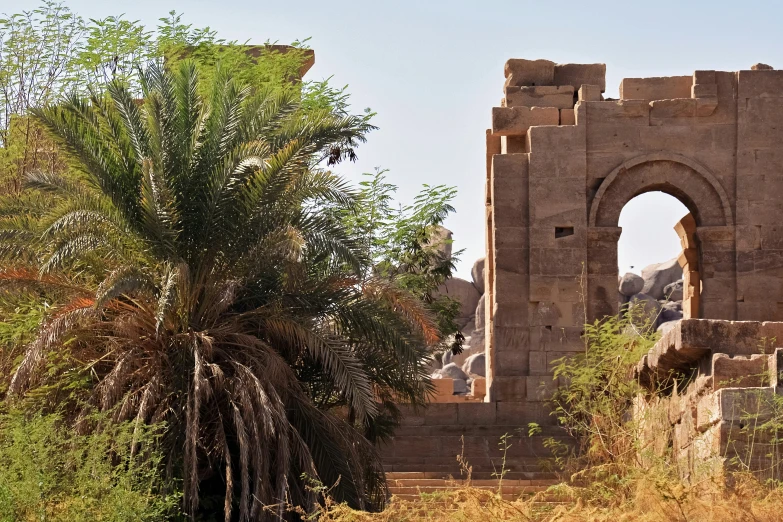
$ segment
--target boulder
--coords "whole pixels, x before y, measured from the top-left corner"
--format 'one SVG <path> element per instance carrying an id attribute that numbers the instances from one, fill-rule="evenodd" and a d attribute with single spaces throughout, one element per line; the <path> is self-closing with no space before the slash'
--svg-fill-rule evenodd
<path id="1" fill-rule="evenodd" d="M 473 265 L 471 272 L 472 280 L 474 285 L 480 294 L 485 294 L 484 279 L 485 258 L 479 258 Z"/>
<path id="2" fill-rule="evenodd" d="M 645 281 L 641 276 L 629 272 L 621 277 L 619 283 L 619 293 L 627 297 L 631 297 L 641 292 L 644 286 Z"/>
<path id="3" fill-rule="evenodd" d="M 443 353 L 441 358 L 442 364 L 441 368 L 447 365 L 452 362 L 453 356 L 452 352 L 450 348 L 447 348 Z"/>
<path id="4" fill-rule="evenodd" d="M 664 298 L 670 301 L 682 301 L 683 297 L 683 287 L 684 283 L 682 279 L 669 284 L 664 287 Z"/>
<path id="5" fill-rule="evenodd" d="M 468 388 L 466 379 L 453 379 L 453 390 L 455 395 L 460 394 L 465 394 L 468 392 Z"/>
<path id="6" fill-rule="evenodd" d="M 665 322 L 660 324 L 657 329 L 657 331 L 661 333 L 665 333 L 669 330 L 676 325 L 676 321 L 668 321 L 670 322 Z"/>
<path id="7" fill-rule="evenodd" d="M 675 321 L 683 318 L 682 308 L 681 301 L 674 301 L 670 302 L 667 302 L 661 306 L 661 309 L 659 322 L 661 323 Z"/>
<path id="8" fill-rule="evenodd" d="M 442 258 L 448 260 L 452 258 L 452 244 L 453 233 L 449 230 L 441 226 L 437 226 L 432 232 L 430 242 L 430 244 L 438 250 Z"/>
<path id="9" fill-rule="evenodd" d="M 480 298 L 480 294 L 474 285 L 470 282 L 460 278 L 450 278 L 435 291 L 435 296 L 445 296 L 457 300 L 460 304 L 460 313 L 458 319 L 462 319 L 462 326 L 466 325 L 475 312 L 476 307 Z"/>
<path id="10" fill-rule="evenodd" d="M 454 363 L 447 364 L 440 370 L 440 374 L 445 378 L 459 379 L 465 381 L 469 376 L 463 372 L 461 368 Z"/>
<path id="11" fill-rule="evenodd" d="M 462 371 L 470 377 L 486 377 L 486 359 L 484 353 L 478 353 L 472 355 L 467 358 L 462 367 Z"/>
<path id="12" fill-rule="evenodd" d="M 476 329 L 485 329 L 485 295 L 482 295 L 479 300 L 475 311 L 474 318 L 474 322 Z"/>
<path id="13" fill-rule="evenodd" d="M 682 278 L 683 272 L 676 258 L 663 263 L 650 265 L 642 269 L 642 276 L 644 283 L 641 293 L 648 295 L 657 300 L 664 298 L 664 290 L 666 286 Z"/>
<path id="14" fill-rule="evenodd" d="M 661 307 L 660 303 L 651 296 L 640 292 L 632 297 L 629 304 L 629 310 L 631 314 L 631 322 L 640 328 L 651 324 L 653 327 L 657 326 Z"/>
<path id="15" fill-rule="evenodd" d="M 474 330 L 472 334 L 467 342 L 468 349 L 471 354 L 484 353 L 485 351 L 485 329 L 479 328 Z"/>
<path id="16" fill-rule="evenodd" d="M 679 301 L 664 301 L 662 304 L 662 309 L 666 310 L 677 311 L 682 311 L 682 301 L 678 300 Z"/>

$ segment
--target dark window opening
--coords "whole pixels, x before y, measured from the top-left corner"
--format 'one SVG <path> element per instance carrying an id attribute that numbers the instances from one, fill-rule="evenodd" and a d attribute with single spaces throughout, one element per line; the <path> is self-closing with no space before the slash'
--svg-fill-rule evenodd
<path id="1" fill-rule="evenodd" d="M 574 227 L 555 227 L 555 238 L 560 238 L 570 236 L 574 234 Z"/>

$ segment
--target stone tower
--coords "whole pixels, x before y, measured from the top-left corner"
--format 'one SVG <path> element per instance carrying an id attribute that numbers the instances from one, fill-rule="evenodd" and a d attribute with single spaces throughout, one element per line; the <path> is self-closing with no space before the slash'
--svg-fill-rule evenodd
<path id="1" fill-rule="evenodd" d="M 511 59 L 505 65 L 505 96 L 492 111 L 492 129 L 487 131 L 487 183 L 486 187 L 487 267 L 485 271 L 487 332 L 487 402 L 533 402 L 542 400 L 554 386 L 549 366 L 554 359 L 585 349 L 580 337 L 585 322 L 617 312 L 617 243 L 621 230 L 617 224 L 622 207 L 632 198 L 648 191 L 662 191 L 679 199 L 691 212 L 677 227 L 684 248 L 679 260 L 685 272 L 685 318 L 783 321 L 783 72 L 761 67 L 739 72 L 697 71 L 691 76 L 623 79 L 618 100 L 605 99 L 605 64 L 558 64 L 545 60 Z"/>

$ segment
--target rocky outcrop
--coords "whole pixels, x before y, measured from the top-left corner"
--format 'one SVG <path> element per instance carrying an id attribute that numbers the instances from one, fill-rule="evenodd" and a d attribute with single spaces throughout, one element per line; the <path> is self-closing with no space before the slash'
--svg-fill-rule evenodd
<path id="1" fill-rule="evenodd" d="M 479 258 L 474 264 L 471 271 L 472 280 L 474 285 L 479 292 L 479 293 L 483 295 L 485 291 L 484 278 L 485 258 Z"/>
<path id="2" fill-rule="evenodd" d="M 456 300 L 460 303 L 460 312 L 457 321 L 461 328 L 468 324 L 475 313 L 475 310 L 481 295 L 474 285 L 470 282 L 460 278 L 451 278 L 441 285 L 435 293 L 435 297 L 443 295 Z"/>
<path id="3" fill-rule="evenodd" d="M 664 289 L 664 298 L 670 301 L 682 301 L 683 297 L 683 284 L 684 286 L 683 278 L 668 285 Z"/>
<path id="4" fill-rule="evenodd" d="M 467 358 L 462 367 L 463 372 L 472 378 L 479 377 L 486 377 L 486 359 L 484 353 L 477 353 Z"/>
<path id="5" fill-rule="evenodd" d="M 619 283 L 619 291 L 622 296 L 631 297 L 641 292 L 645 283 L 644 279 L 638 275 L 629 272 L 621 277 Z"/>
<path id="6" fill-rule="evenodd" d="M 642 270 L 641 276 L 644 281 L 644 285 L 641 292 L 652 297 L 657 300 L 664 299 L 666 286 L 683 278 L 683 272 L 676 258 L 663 263 L 650 265 Z"/>

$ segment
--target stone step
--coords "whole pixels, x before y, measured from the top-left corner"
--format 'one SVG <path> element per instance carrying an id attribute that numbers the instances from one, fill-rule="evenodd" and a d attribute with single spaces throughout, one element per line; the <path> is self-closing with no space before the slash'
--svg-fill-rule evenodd
<path id="1" fill-rule="evenodd" d="M 441 478 L 427 478 L 423 477 L 403 478 L 392 478 L 387 473 L 387 483 L 391 486 L 400 486 L 405 487 L 413 485 L 446 487 L 451 488 L 456 487 L 460 487 L 468 485 L 476 487 L 495 487 L 499 485 L 501 481 L 497 479 L 473 479 L 469 480 Z M 535 480 L 515 479 L 503 478 L 502 485 L 511 487 L 550 486 L 560 482 L 554 479 L 539 479 Z"/>

